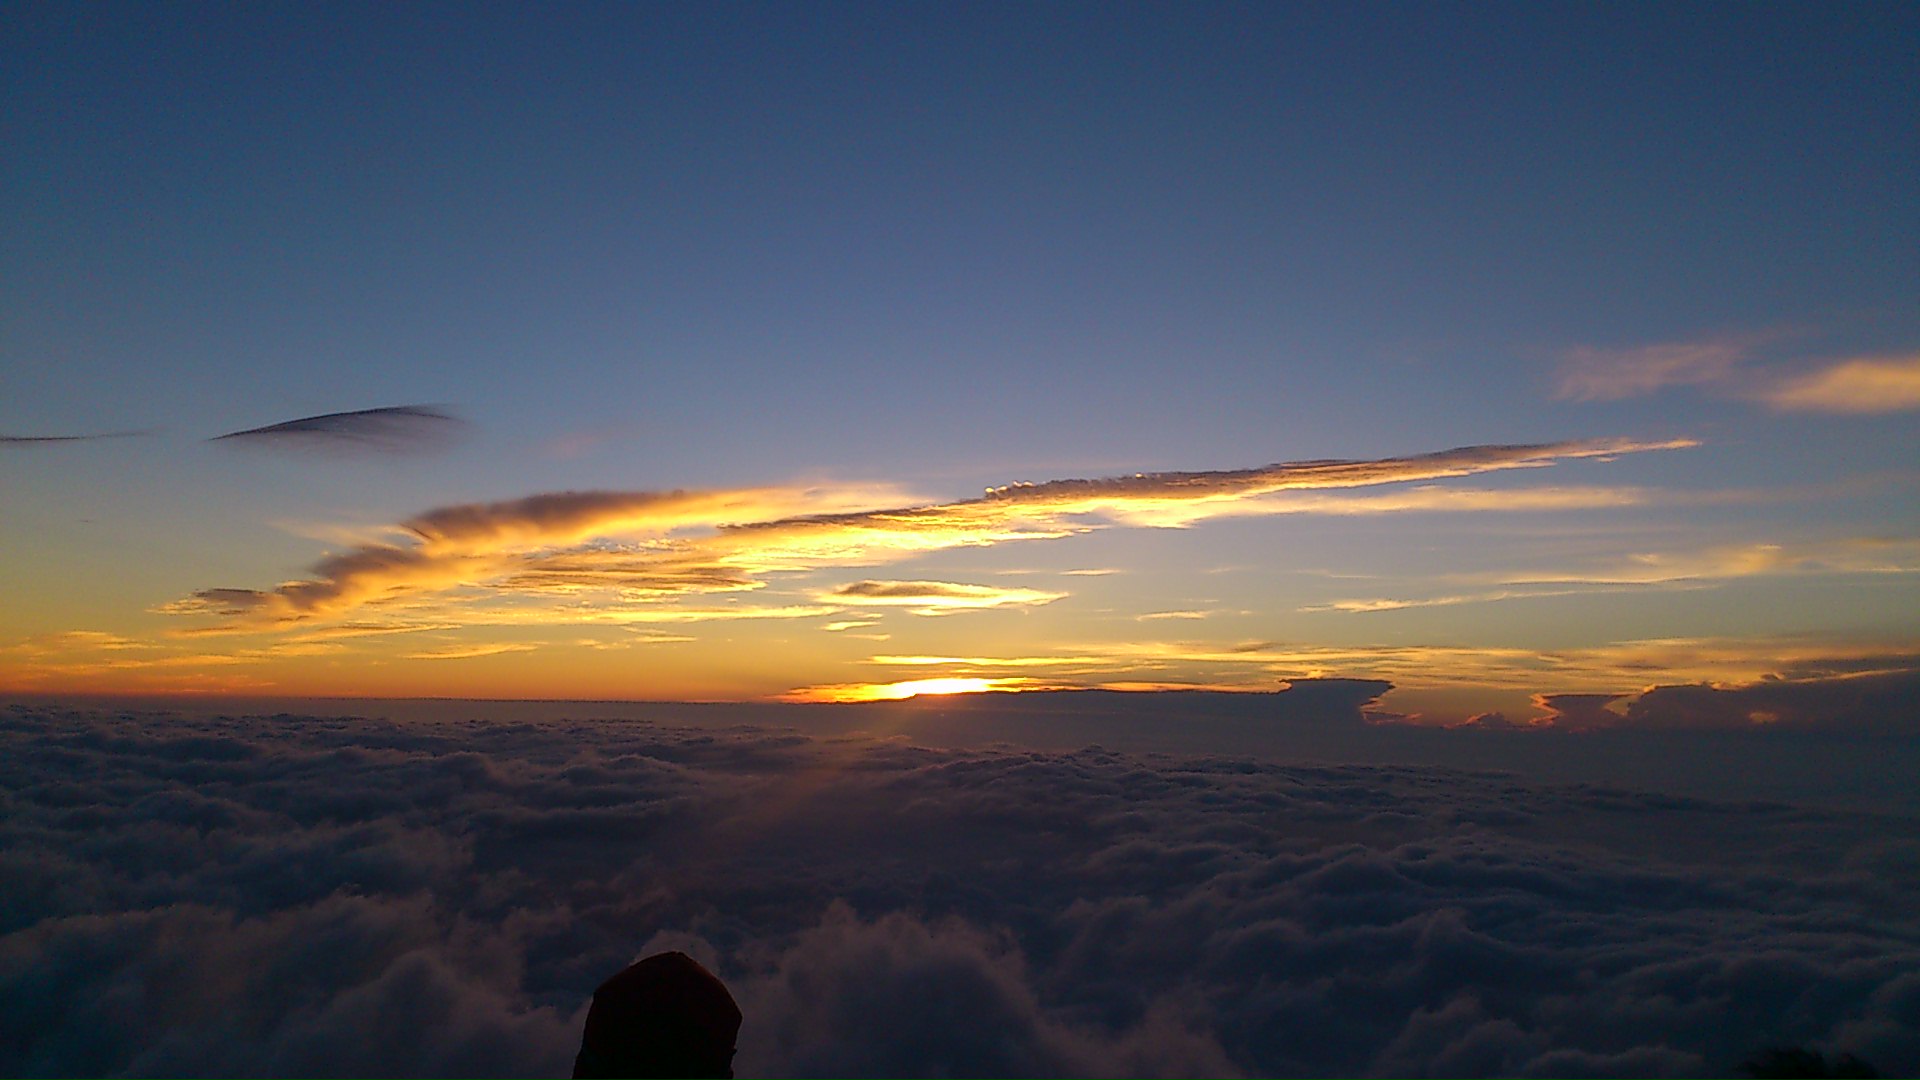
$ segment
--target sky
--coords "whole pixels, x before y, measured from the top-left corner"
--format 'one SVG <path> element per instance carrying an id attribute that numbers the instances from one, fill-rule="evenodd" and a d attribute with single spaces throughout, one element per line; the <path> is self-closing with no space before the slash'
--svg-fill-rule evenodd
<path id="1" fill-rule="evenodd" d="M 1375 720 L 1430 724 L 1705 727 L 1844 725 L 1920 686 L 1920 21 L 1910 4 L 1835 5 L 293 5 L 10 5 L 0 12 L 0 437 L 0 690 L 75 693 L 748 701 L 892 698 L 921 689 L 1281 689 L 1309 679 L 1373 680 Z"/>

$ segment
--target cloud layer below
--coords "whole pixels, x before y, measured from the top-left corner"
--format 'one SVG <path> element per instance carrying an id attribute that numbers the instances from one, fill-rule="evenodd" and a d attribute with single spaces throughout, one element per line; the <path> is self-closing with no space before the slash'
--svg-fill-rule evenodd
<path id="1" fill-rule="evenodd" d="M 166 717 L 12 707 L 0 726 L 0 1072 L 565 1075 L 591 987 L 636 954 L 669 947 L 690 950 L 725 977 L 744 1007 L 741 1075 L 1678 1075 L 1725 1072 L 1745 1054 L 1776 1040 L 1853 1051 L 1897 1076 L 1920 1068 L 1920 833 L 1913 818 L 1698 800 L 1436 767 L 1284 764 L 1239 757 L 1138 756 L 1110 751 L 941 750 L 876 736 L 813 736 L 775 728 L 658 721 Z M 1329 701 L 1368 692 L 1329 686 Z"/>

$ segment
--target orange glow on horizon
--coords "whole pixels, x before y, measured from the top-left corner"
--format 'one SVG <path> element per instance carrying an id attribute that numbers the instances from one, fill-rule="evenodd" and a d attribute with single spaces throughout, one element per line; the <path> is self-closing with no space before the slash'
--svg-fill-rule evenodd
<path id="1" fill-rule="evenodd" d="M 1021 690 L 1028 680 L 952 677 L 882 683 L 837 684 L 800 688 L 781 696 L 781 700 L 820 703 L 901 700 L 924 695 L 933 696 Z"/>

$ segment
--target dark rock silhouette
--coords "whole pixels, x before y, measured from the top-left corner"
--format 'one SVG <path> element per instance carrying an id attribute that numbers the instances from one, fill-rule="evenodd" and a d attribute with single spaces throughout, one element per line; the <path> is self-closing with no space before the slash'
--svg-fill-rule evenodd
<path id="1" fill-rule="evenodd" d="M 1797 1080 L 1802 1077 L 1820 1080 L 1874 1080 L 1881 1075 L 1873 1066 L 1849 1053 L 1842 1053 L 1830 1063 L 1820 1052 L 1798 1047 L 1770 1047 L 1750 1057 L 1739 1066 L 1740 1073 L 1755 1080 Z"/>
<path id="2" fill-rule="evenodd" d="M 686 954 L 676 951 L 656 954 L 635 963 L 607 980 L 595 991 L 572 1074 L 576 1078 L 654 1077 L 732 1078 L 732 1060 L 742 1014 L 723 982 Z"/>

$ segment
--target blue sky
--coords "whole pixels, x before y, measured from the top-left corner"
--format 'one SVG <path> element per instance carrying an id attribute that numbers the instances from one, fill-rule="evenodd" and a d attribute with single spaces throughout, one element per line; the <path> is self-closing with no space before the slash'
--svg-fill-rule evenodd
<path id="1" fill-rule="evenodd" d="M 1271 685 L 1309 673 L 1425 683 L 1432 717 L 1520 709 L 1532 695 L 1915 670 L 1916 455 L 1920 24 L 1909 5 L 300 5 L 16 6 L 3 14 L 0 271 L 0 435 L 142 433 L 122 440 L 5 446 L 0 678 L 15 687 L 533 695 L 749 697 L 891 679 L 901 656 L 1086 661 L 1019 668 L 1046 685 Z M 565 492 L 774 491 L 762 513 L 529 533 L 513 559 L 705 544 L 722 526 L 825 512 L 953 505 L 996 485 L 1335 458 L 1396 462 L 1458 446 L 1697 442 L 1430 482 L 1480 493 L 1555 489 L 1559 503 L 1391 510 L 1240 511 L 1153 528 L 1094 511 L 1051 541 L 972 537 L 917 554 L 790 552 L 713 592 L 636 593 L 631 582 L 529 586 L 501 563 L 273 623 L 232 598 L 326 577 L 328 555 L 413 552 L 397 525 L 451 506 L 522 512 L 522 499 Z M 449 446 L 393 456 L 205 444 L 206 437 L 305 416 L 405 404 L 439 405 L 467 422 Z M 862 579 L 994 589 L 1002 601 L 932 618 L 847 600 Z M 1583 649 L 1577 671 L 1528 680 L 1492 671 L 1489 650 Z M 1006 664 L 918 664 L 929 677 L 1008 678 Z M 675 609 L 635 647 L 628 615 Z M 776 615 L 707 618 L 729 603 Z"/>

